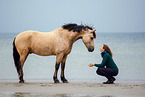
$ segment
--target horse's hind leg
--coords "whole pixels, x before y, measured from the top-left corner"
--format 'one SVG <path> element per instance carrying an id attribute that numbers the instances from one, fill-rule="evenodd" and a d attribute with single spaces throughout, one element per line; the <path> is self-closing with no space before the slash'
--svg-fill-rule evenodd
<path id="1" fill-rule="evenodd" d="M 13 54 L 14 58 L 15 66 L 16 67 L 19 78 L 19 83 L 24 83 L 23 74 L 23 65 L 28 55 L 28 52 L 26 52 L 23 54 L 22 55 L 20 54 L 16 51 L 15 50 Z"/>
<path id="2" fill-rule="evenodd" d="M 20 79 L 19 83 L 24 83 L 23 74 L 23 66 L 26 59 L 28 55 L 28 52 L 24 52 L 26 53 L 22 55 L 20 55 L 20 59 L 21 67 L 19 70 L 19 74 L 18 72 L 19 76 L 19 81 Z"/>

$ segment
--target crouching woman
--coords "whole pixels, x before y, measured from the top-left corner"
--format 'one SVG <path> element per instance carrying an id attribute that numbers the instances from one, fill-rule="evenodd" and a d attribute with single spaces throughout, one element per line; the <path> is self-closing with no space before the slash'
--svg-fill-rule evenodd
<path id="1" fill-rule="evenodd" d="M 113 77 L 118 75 L 118 72 L 119 70 L 112 57 L 113 55 L 109 47 L 107 46 L 109 45 L 104 44 L 100 47 L 101 55 L 103 59 L 101 64 L 96 64 L 92 63 L 88 65 L 91 67 L 94 66 L 98 67 L 97 71 L 95 72 L 99 75 L 104 76 L 108 79 L 105 83 L 104 81 L 103 84 L 113 84 L 116 79 Z"/>

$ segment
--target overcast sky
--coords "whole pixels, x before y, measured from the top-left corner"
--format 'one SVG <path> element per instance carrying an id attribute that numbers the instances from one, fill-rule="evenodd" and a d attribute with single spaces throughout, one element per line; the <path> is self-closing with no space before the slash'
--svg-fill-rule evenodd
<path id="1" fill-rule="evenodd" d="M 63 24 L 68 23 L 75 23 L 79 24 L 84 23 L 84 24 L 93 25 L 97 32 L 145 32 L 145 0 L 0 0 L 0 33 L 8 32 L 12 33 L 16 33 L 21 32 L 26 30 L 30 30 L 43 31 L 48 32 L 57 28 L 60 28 Z"/>

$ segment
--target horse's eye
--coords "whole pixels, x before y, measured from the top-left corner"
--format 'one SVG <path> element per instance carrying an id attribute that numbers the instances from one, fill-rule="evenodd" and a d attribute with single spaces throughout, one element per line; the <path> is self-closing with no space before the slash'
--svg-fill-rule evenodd
<path id="1" fill-rule="evenodd" d="M 93 37 L 89 38 L 92 40 L 93 40 Z"/>

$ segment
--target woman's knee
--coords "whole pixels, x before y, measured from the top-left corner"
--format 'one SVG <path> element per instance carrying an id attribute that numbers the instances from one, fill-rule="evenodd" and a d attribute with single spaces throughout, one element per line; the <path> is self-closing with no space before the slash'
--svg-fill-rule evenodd
<path id="1" fill-rule="evenodd" d="M 98 69 L 96 71 L 97 74 L 100 75 L 101 75 L 101 68 L 99 66 Z"/>

